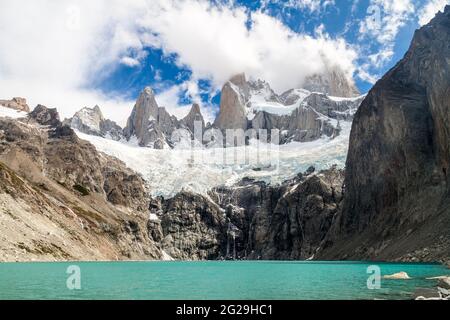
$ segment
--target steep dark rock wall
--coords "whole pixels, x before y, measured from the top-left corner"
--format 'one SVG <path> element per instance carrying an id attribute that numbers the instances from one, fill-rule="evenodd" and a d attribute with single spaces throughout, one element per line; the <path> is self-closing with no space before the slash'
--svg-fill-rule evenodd
<path id="1" fill-rule="evenodd" d="M 237 245 L 238 256 L 253 259 L 302 260 L 313 257 L 329 230 L 334 215 L 337 211 L 341 197 L 341 188 L 343 180 L 343 171 L 334 168 L 316 173 L 309 172 L 300 174 L 294 179 L 287 181 L 280 186 L 268 186 L 261 182 L 244 184 L 230 189 L 225 188 L 214 190 L 215 197 L 225 209 L 231 223 L 236 227 Z"/>
<path id="2" fill-rule="evenodd" d="M 343 178 L 343 171 L 333 168 L 316 174 L 311 171 L 286 182 L 279 186 L 269 186 L 262 182 L 244 180 L 232 187 L 217 188 L 211 191 L 208 197 L 183 192 L 170 199 L 155 199 L 151 205 L 151 212 L 158 216 L 159 220 L 149 222 L 149 233 L 154 240 L 160 242 L 162 248 L 175 259 L 271 259 L 284 260 L 307 259 L 313 257 L 327 234 L 341 198 L 341 189 Z"/>
<path id="3" fill-rule="evenodd" d="M 165 201 L 157 200 L 157 207 L 163 215 L 159 215 L 160 221 L 151 223 L 149 227 L 150 234 L 161 242 L 161 246 L 172 258 L 183 260 L 195 260 L 216 259 L 224 254 L 225 249 L 226 233 L 226 218 L 223 211 L 219 206 L 203 196 L 191 194 L 186 192 L 182 192 L 172 198 Z"/>
<path id="4" fill-rule="evenodd" d="M 411 46 L 403 59 L 376 84 L 362 104 L 355 116 L 351 133 L 345 180 L 345 198 L 342 212 L 337 216 L 321 258 L 369 259 L 436 260 L 448 258 L 450 250 L 450 189 L 449 185 L 450 141 L 450 6 L 446 6 L 445 13 L 439 13 L 429 24 L 416 31 Z"/>

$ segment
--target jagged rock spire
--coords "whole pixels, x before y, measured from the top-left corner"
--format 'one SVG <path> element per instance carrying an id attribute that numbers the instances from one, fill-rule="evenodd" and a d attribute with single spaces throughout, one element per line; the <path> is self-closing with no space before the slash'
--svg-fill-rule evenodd
<path id="1" fill-rule="evenodd" d="M 185 125 L 191 132 L 192 133 L 194 133 L 194 126 L 196 121 L 198 121 L 202 123 L 202 130 L 204 130 L 205 126 L 205 122 L 203 117 L 201 113 L 200 106 L 196 103 L 194 103 L 191 108 L 189 113 L 181 121 L 181 123 Z"/>
<path id="2" fill-rule="evenodd" d="M 127 122 L 127 125 L 124 130 L 124 134 L 127 139 L 129 139 L 134 135 L 140 140 L 142 140 L 148 130 L 149 122 L 152 120 L 157 119 L 158 109 L 158 105 L 155 99 L 155 96 L 153 91 L 150 87 L 146 87 L 141 93 Z"/>
<path id="3" fill-rule="evenodd" d="M 124 130 L 125 137 L 129 140 L 134 136 L 136 137 L 140 146 L 145 146 L 159 149 L 163 148 L 174 129 L 178 126 L 178 120 L 167 112 L 164 107 L 159 107 L 156 101 L 154 92 L 150 87 L 146 87 L 141 93 L 127 122 L 127 125 Z"/>
<path id="4" fill-rule="evenodd" d="M 222 88 L 219 114 L 214 123 L 214 125 L 220 129 L 242 129 L 246 130 L 248 126 L 248 122 L 245 107 L 245 96 L 248 95 L 248 86 L 244 74 L 238 74 L 230 79 Z"/>

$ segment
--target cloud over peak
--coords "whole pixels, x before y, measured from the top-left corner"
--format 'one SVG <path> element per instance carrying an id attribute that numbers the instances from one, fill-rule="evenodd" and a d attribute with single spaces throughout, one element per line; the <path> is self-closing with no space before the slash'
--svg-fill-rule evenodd
<path id="1" fill-rule="evenodd" d="M 235 73 L 244 72 L 250 77 L 265 79 L 279 92 L 301 85 L 306 76 L 323 71 L 326 62 L 332 65 L 339 65 L 350 79 L 355 71 L 356 50 L 342 38 L 329 36 L 323 26 L 314 34 L 297 33 L 288 28 L 283 22 L 260 9 L 251 11 L 232 2 L 211 2 L 204 0 L 133 0 L 125 2 L 118 0 L 74 1 L 66 0 L 37 0 L 33 1 L 13 0 L 0 3 L 0 96 L 7 98 L 13 96 L 27 96 L 32 104 L 37 103 L 56 104 L 63 116 L 71 116 L 77 109 L 90 104 L 110 104 L 116 100 L 121 106 L 111 111 L 105 110 L 105 115 L 117 120 L 126 112 L 119 113 L 115 110 L 131 109 L 133 103 L 120 96 L 105 96 L 92 88 L 92 84 L 101 82 L 120 66 L 137 67 L 147 58 L 148 48 L 159 48 L 168 56 L 174 56 L 176 64 L 191 71 L 191 76 L 186 83 L 177 87 L 192 95 L 194 101 L 199 100 L 199 91 L 195 83 L 201 79 L 208 79 L 212 84 L 211 90 L 216 90 Z M 306 10 L 317 11 L 331 5 L 333 1 L 305 0 L 285 3 L 285 5 L 297 5 Z M 70 92 L 71 100 L 56 100 L 51 95 L 63 97 L 65 92 Z M 177 100 L 165 102 L 177 104 Z M 93 102 L 97 98 L 102 100 Z"/>

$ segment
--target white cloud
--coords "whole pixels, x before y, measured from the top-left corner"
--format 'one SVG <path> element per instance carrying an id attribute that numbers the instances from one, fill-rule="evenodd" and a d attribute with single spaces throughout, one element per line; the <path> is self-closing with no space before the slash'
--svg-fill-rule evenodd
<path id="1" fill-rule="evenodd" d="M 124 57 L 119 61 L 123 64 L 127 66 L 132 67 L 139 66 L 140 64 L 139 60 L 135 58 L 129 57 Z"/>
<path id="2" fill-rule="evenodd" d="M 210 78 L 215 87 L 219 87 L 233 75 L 243 71 L 252 76 L 265 79 L 278 91 L 286 90 L 300 85 L 306 76 L 324 69 L 324 57 L 332 64 L 338 64 L 351 76 L 354 70 L 355 51 L 347 45 L 343 39 L 332 39 L 325 34 L 314 37 L 293 32 L 276 19 L 258 11 L 250 14 L 251 29 L 247 29 L 249 13 L 241 7 L 213 6 L 203 1 L 169 1 L 153 5 L 149 11 L 149 16 L 144 25 L 159 35 L 159 44 L 166 53 L 174 53 L 178 55 L 177 63 L 192 69 L 194 78 Z"/>
<path id="3" fill-rule="evenodd" d="M 414 15 L 415 7 L 411 0 L 370 0 L 367 12 L 367 16 L 360 22 L 359 31 L 361 41 L 374 40 L 379 44 L 376 53 L 367 54 L 367 62 L 361 65 L 358 71 L 358 77 L 370 83 L 374 83 L 378 76 L 371 74 L 370 70 L 375 69 L 379 69 L 383 67 L 392 59 L 394 52 L 395 40 L 400 30 Z M 372 51 L 366 48 L 366 51 Z M 366 55 L 363 52 L 362 56 Z"/>
<path id="4" fill-rule="evenodd" d="M 268 0 L 263 2 L 262 7 L 265 8 L 268 4 L 275 3 L 283 8 L 287 8 L 305 10 L 305 9 L 313 13 L 318 13 L 322 11 L 328 7 L 328 6 L 335 5 L 335 0 L 279 0 Z"/>
<path id="5" fill-rule="evenodd" d="M 418 13 L 419 19 L 419 23 L 421 26 L 426 24 L 436 15 L 438 11 L 442 11 L 446 7 L 445 6 L 450 4 L 450 0 L 429 0 L 428 3 L 421 8 Z"/>
<path id="6" fill-rule="evenodd" d="M 371 0 L 367 12 L 368 14 L 364 20 L 360 23 L 360 33 L 362 38 L 373 38 L 384 47 L 382 49 L 390 53 L 390 54 L 384 53 L 379 56 L 385 60 L 380 61 L 380 63 L 388 61 L 392 56 L 396 37 L 402 26 L 404 26 L 411 17 L 415 9 L 414 4 L 409 0 Z"/>
<path id="7" fill-rule="evenodd" d="M 375 84 L 379 77 L 378 75 L 374 75 L 369 72 L 370 66 L 369 64 L 363 64 L 359 70 L 358 71 L 358 77 L 362 80 L 367 82 L 371 84 Z"/>
<path id="8" fill-rule="evenodd" d="M 251 29 L 247 29 L 249 14 L 247 10 L 235 5 L 213 5 L 201 0 L 134 0 L 125 2 L 118 0 L 79 1 L 65 0 L 56 1 L 48 0 L 3 0 L 0 4 L 0 84 L 0 98 L 23 96 L 29 99 L 32 106 L 39 103 L 57 107 L 63 117 L 68 117 L 82 107 L 100 104 L 105 115 L 123 124 L 134 103 L 121 97 L 107 97 L 89 87 L 92 81 L 100 82 L 120 64 L 135 67 L 145 56 L 145 46 L 161 47 L 167 53 L 174 53 L 178 55 L 177 63 L 192 68 L 192 79 L 176 90 L 187 90 L 194 100 L 198 98 L 199 92 L 196 81 L 203 78 L 211 79 L 215 90 L 234 74 L 243 71 L 255 77 L 266 79 L 279 91 L 298 86 L 306 75 L 322 71 L 325 59 L 341 66 L 349 76 L 353 75 L 356 52 L 342 39 L 332 39 L 325 32 L 314 37 L 293 32 L 276 19 L 260 11 L 251 13 Z M 298 3 L 316 11 L 317 1 L 307 0 Z M 168 109 L 174 109 L 178 101 L 168 94 Z M 328 5 L 331 1 L 320 1 L 322 7 Z"/>
<path id="9" fill-rule="evenodd" d="M 394 40 L 400 29 L 408 20 L 414 12 L 415 7 L 411 0 L 371 0 L 368 10 L 368 15 L 365 20 L 361 24 L 360 32 L 368 34 L 376 38 L 380 44 L 388 43 Z"/>
<path id="10" fill-rule="evenodd" d="M 68 117 L 84 106 L 99 104 L 106 113 L 110 113 L 112 118 L 118 119 L 123 113 L 123 103 L 131 110 L 133 103 L 118 97 L 106 97 L 94 90 L 85 89 L 93 79 L 100 79 L 113 70 L 113 66 L 119 65 L 122 58 L 122 63 L 132 64 L 132 59 L 141 55 L 143 45 L 136 28 L 135 18 L 144 7 L 143 1 L 136 1 L 132 4 L 127 4 L 127 10 L 121 10 L 120 1 L 112 0 L 80 1 L 75 5 L 69 0 L 54 1 L 48 0 L 29 1 L 19 0 L 0 2 L 0 84 L 0 97 L 7 98 L 14 96 L 22 96 L 28 98 L 32 107 L 39 103 L 57 107 L 63 117 Z M 133 57 L 126 58 L 131 52 Z M 118 102 L 117 106 L 112 102 Z"/>

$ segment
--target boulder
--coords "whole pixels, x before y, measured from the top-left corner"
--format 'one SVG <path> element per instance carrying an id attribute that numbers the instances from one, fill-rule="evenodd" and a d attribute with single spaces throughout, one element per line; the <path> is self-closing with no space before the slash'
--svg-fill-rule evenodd
<path id="1" fill-rule="evenodd" d="M 400 272 L 389 275 L 384 275 L 383 278 L 384 279 L 404 280 L 411 279 L 407 273 L 405 272 Z"/>
<path id="2" fill-rule="evenodd" d="M 419 288 L 415 290 L 413 294 L 413 299 L 416 300 L 427 300 L 434 299 L 438 300 L 442 297 L 437 289 L 421 288 Z"/>

